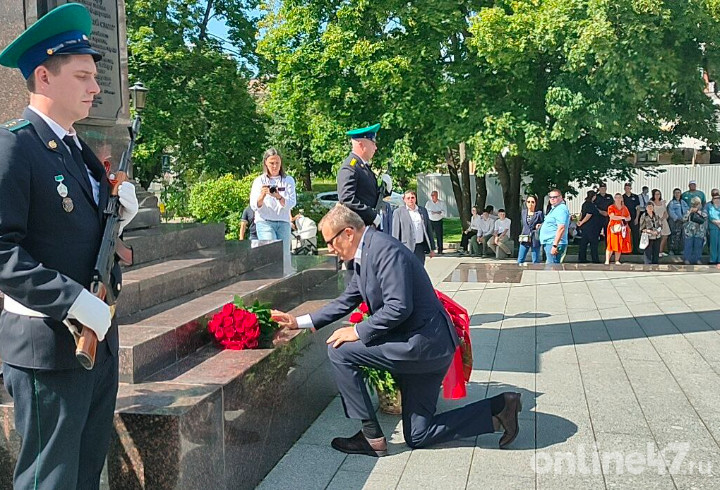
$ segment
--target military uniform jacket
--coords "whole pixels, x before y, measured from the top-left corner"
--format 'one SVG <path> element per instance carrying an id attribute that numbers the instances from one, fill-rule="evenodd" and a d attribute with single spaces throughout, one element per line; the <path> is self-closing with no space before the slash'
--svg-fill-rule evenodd
<path id="1" fill-rule="evenodd" d="M 102 165 L 90 149 L 81 141 L 83 159 L 94 175 L 101 176 L 99 204 L 95 204 L 91 188 L 62 141 L 42 119 L 30 109 L 26 109 L 22 117 L 31 124 L 18 124 L 15 130 L 0 129 L 0 290 L 23 305 L 47 316 L 47 318 L 19 315 L 5 311 L 0 315 L 0 357 L 4 362 L 20 367 L 43 369 L 72 369 L 80 366 L 75 357 L 75 340 L 62 322 L 83 288 L 89 288 L 96 258 L 101 242 L 109 187 Z M 114 322 L 105 339 L 98 346 L 97 363 L 108 355 L 118 355 L 118 329 Z M 73 206 L 69 213 L 63 206 L 63 197 L 59 194 L 57 176 L 62 176 Z M 116 263 L 113 273 L 115 284 L 120 284 L 120 270 Z"/>
<path id="2" fill-rule="evenodd" d="M 337 182 L 338 201 L 356 212 L 363 220 L 366 225 L 372 225 L 377 215 L 375 209 L 379 195 L 379 189 L 375 175 L 367 164 L 359 157 L 352 152 L 343 163 L 338 173 Z"/>

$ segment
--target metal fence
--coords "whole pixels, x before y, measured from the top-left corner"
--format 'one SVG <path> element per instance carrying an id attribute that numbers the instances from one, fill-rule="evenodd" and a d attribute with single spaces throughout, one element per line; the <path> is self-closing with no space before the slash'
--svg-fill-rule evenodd
<path id="1" fill-rule="evenodd" d="M 711 188 L 720 188 L 720 164 L 701 164 L 697 165 L 669 165 L 661 167 L 661 172 L 656 175 L 649 175 L 645 170 L 637 170 L 632 177 L 633 192 L 640 194 L 642 186 L 647 185 L 651 190 L 656 188 L 660 190 L 665 200 L 669 200 L 672 196 L 673 189 L 677 187 L 684 191 L 688 189 L 689 180 L 695 180 L 699 189 L 709 196 Z M 417 178 L 418 203 L 424 205 L 430 197 L 430 193 L 434 190 L 438 190 L 439 198 L 446 201 L 449 217 L 455 217 L 459 216 L 449 176 L 440 174 L 419 174 Z M 501 187 L 496 175 L 488 174 L 486 178 L 488 190 L 487 204 L 495 206 L 495 210 L 505 207 Z M 571 213 L 579 213 L 587 191 L 595 187 L 576 187 L 579 193 L 576 197 L 568 196 L 567 203 Z M 618 181 L 607 181 L 608 193 L 624 192 L 624 182 Z M 471 202 L 475 202 L 475 176 L 471 176 Z"/>

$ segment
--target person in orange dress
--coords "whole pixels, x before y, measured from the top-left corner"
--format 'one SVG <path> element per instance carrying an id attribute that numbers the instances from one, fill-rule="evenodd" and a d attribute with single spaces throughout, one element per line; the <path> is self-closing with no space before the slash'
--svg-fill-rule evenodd
<path id="1" fill-rule="evenodd" d="M 614 203 L 608 207 L 609 224 L 606 232 L 607 242 L 606 257 L 605 264 L 609 265 L 613 253 L 615 253 L 615 263 L 620 265 L 620 258 L 623 253 L 632 253 L 632 247 L 631 232 L 627 223 L 632 219 L 629 210 L 624 204 L 623 199 L 621 194 L 617 193 L 614 197 Z"/>

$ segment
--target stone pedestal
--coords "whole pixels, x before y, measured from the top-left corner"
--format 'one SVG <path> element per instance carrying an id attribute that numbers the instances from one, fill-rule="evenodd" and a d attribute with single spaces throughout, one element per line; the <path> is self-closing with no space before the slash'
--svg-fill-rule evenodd
<path id="1" fill-rule="evenodd" d="M 133 220 L 125 229 L 129 231 L 134 230 L 159 226 L 161 223 L 161 214 L 158 205 L 158 200 L 155 195 L 140 187 L 138 183 L 135 183 L 136 189 L 136 193 L 139 203 L 139 211 Z"/>

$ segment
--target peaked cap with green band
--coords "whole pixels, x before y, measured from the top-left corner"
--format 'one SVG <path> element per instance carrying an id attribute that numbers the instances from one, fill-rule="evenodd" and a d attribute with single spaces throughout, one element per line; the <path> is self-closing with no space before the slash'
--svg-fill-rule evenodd
<path id="1" fill-rule="evenodd" d="M 353 139 L 365 138 L 373 140 L 375 139 L 376 135 L 380 128 L 382 124 L 378 123 L 373 125 L 348 131 L 346 135 L 351 137 Z"/>
<path id="2" fill-rule="evenodd" d="M 53 9 L 28 28 L 0 53 L 0 65 L 12 68 L 19 68 L 26 79 L 31 75 L 34 69 L 50 57 L 55 55 L 76 54 L 91 54 L 96 61 L 100 61 L 101 55 L 90 47 L 89 38 L 92 32 L 92 19 L 86 7 L 77 3 L 69 3 Z"/>

